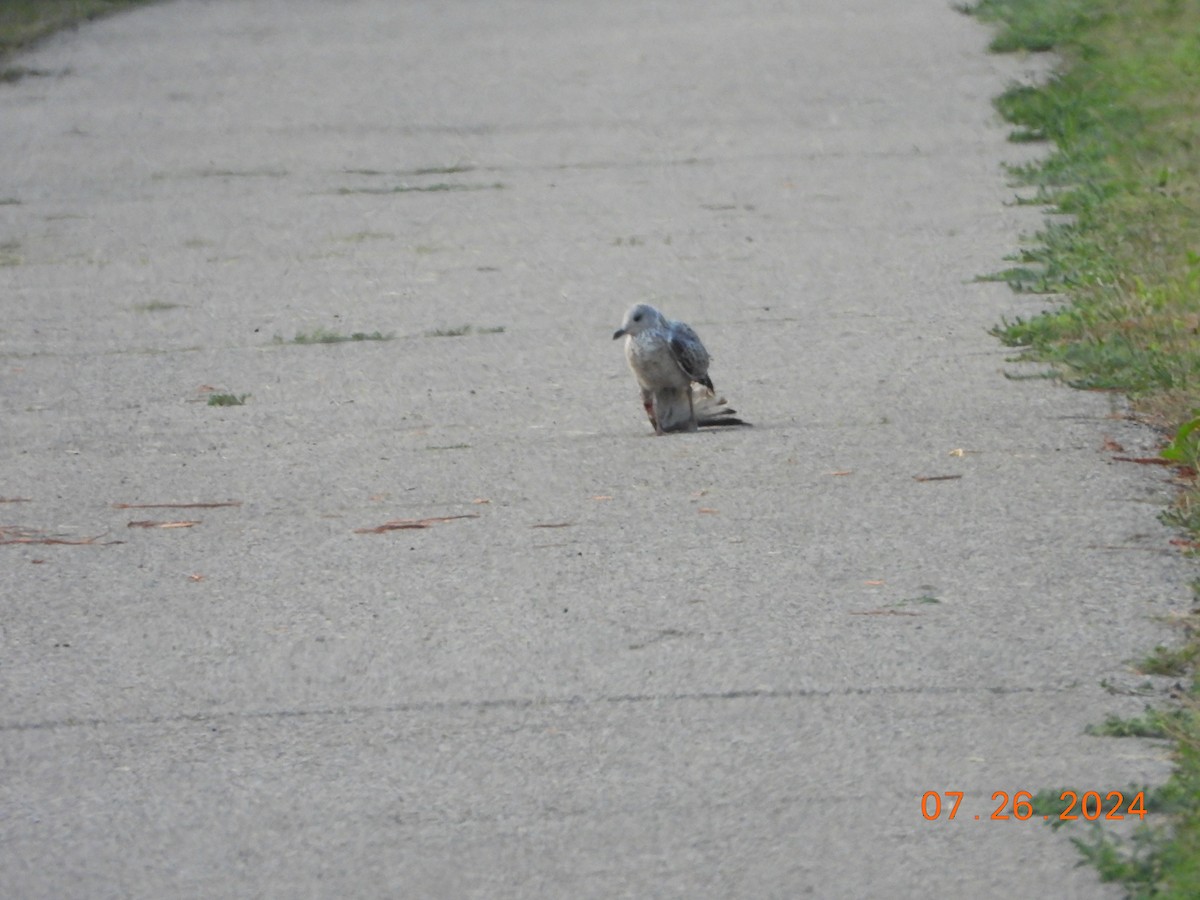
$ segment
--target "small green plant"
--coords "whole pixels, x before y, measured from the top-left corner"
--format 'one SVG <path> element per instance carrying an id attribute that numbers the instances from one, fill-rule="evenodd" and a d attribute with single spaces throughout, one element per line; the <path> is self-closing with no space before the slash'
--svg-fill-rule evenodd
<path id="1" fill-rule="evenodd" d="M 1035 794 L 1031 802 L 1034 816 L 1055 818 L 1062 812 L 1062 805 L 1060 798 L 1061 791 L 1055 791 L 1051 789 L 1044 789 Z"/>
<path id="2" fill-rule="evenodd" d="M 916 597 L 904 599 L 895 604 L 896 606 L 917 605 L 933 605 L 943 603 L 940 599 L 929 594 L 924 594 Z"/>
<path id="3" fill-rule="evenodd" d="M 1200 494 L 1193 488 L 1182 493 L 1177 497 L 1171 507 L 1163 511 L 1158 518 L 1168 527 L 1181 530 L 1189 533 L 1194 537 L 1200 534 Z M 1196 555 L 1194 540 L 1191 547 L 1185 546 L 1185 553 Z"/>
<path id="4" fill-rule="evenodd" d="M 1148 708 L 1143 716 L 1134 718 L 1123 718 L 1110 714 L 1101 725 L 1089 725 L 1084 732 L 1092 736 L 1111 737 L 1166 738 L 1167 733 L 1163 714 Z"/>
<path id="5" fill-rule="evenodd" d="M 458 337 L 470 334 L 496 334 L 505 332 L 505 326 L 485 327 L 480 327 L 467 324 L 461 326 L 439 329 L 429 330 L 425 332 L 425 337 Z"/>
<path id="6" fill-rule="evenodd" d="M 1154 789 L 1141 785 L 1131 785 L 1118 792 L 1055 789 L 1039 791 L 1032 800 L 1033 817 L 1041 816 L 1054 831 L 1067 826 L 1076 832 L 1081 826 L 1087 830 L 1082 834 L 1073 834 L 1070 839 L 1085 862 L 1092 864 L 1103 882 L 1119 882 L 1125 886 L 1129 898 L 1177 897 L 1181 900 L 1194 896 L 1186 886 L 1182 893 L 1172 891 L 1168 886 L 1174 864 L 1170 849 L 1171 829 L 1163 820 L 1184 808 L 1176 789 L 1170 786 Z M 1108 813 L 1119 814 L 1125 819 L 1135 819 L 1132 831 L 1122 834 L 1107 829 L 1098 821 L 1087 821 Z M 1063 817 L 1063 813 L 1075 817 L 1069 820 Z M 1089 792 L 1097 795 L 1089 800 Z"/>
<path id="7" fill-rule="evenodd" d="M 1086 837 L 1075 836 L 1070 839 L 1085 861 L 1094 867 L 1103 882 L 1118 882 L 1126 886 L 1129 897 L 1146 898 L 1166 895 L 1158 889 L 1163 876 L 1160 852 L 1164 830 L 1143 825 L 1136 828 L 1129 838 L 1119 836 L 1107 830 L 1098 823 L 1091 823 Z M 1175 895 L 1182 898 L 1191 895 Z"/>
<path id="8" fill-rule="evenodd" d="M 1054 368 L 1040 371 L 1028 373 L 1018 373 L 1005 371 L 1002 374 L 1005 379 L 1013 381 L 1028 381 L 1041 380 L 1056 381 L 1062 379 L 1062 373 Z M 1025 361 L 1021 359 L 1010 360 L 1016 362 Z"/>
<path id="9" fill-rule="evenodd" d="M 291 343 L 304 345 L 313 344 L 332 344 L 350 342 L 375 341 L 383 341 L 392 339 L 394 334 L 384 334 L 378 331 L 370 333 L 357 332 L 347 335 L 323 328 L 318 328 L 311 332 L 296 334 Z M 275 343 L 284 343 L 283 339 L 277 337 Z"/>
<path id="10" fill-rule="evenodd" d="M 1172 677 L 1180 677 L 1190 672 L 1195 666 L 1200 656 L 1200 644 L 1193 642 L 1174 649 L 1160 645 L 1145 659 L 1137 667 L 1142 674 Z"/>
<path id="11" fill-rule="evenodd" d="M 250 395 L 246 394 L 237 395 L 229 393 L 214 393 L 209 395 L 206 405 L 217 407 L 242 406 Z"/>
<path id="12" fill-rule="evenodd" d="M 1179 427 L 1173 439 L 1160 453 L 1163 458 L 1173 461 L 1194 469 L 1198 468 L 1197 463 L 1200 458 L 1200 434 L 1195 433 L 1200 426 L 1200 414 L 1190 419 Z"/>

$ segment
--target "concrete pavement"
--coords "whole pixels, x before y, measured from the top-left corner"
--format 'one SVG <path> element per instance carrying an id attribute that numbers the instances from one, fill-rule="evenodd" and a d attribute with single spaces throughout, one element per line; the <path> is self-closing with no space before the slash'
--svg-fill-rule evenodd
<path id="1" fill-rule="evenodd" d="M 997 268 L 1041 214 L 1012 204 L 1000 163 L 1020 159 L 988 101 L 1035 62 L 986 55 L 987 31 L 940 0 L 568 4 L 175 0 L 107 19 L 48 41 L 21 61 L 49 74 L 0 87 L 0 498 L 0 567 L 1 866 L 12 897 L 1012 897 L 1114 897 L 1065 838 L 1036 822 L 990 821 L 993 793 L 1067 786 L 1105 792 L 1168 774 L 1163 745 L 1086 736 L 1085 726 L 1144 707 L 1129 663 L 1172 635 L 1157 618 L 1187 605 L 1190 574 L 1155 517 L 1171 493 L 1162 471 L 1111 460 L 1153 452 L 1154 435 L 1122 418 L 1119 399 L 1022 379 L 986 328 L 1041 306 L 972 277 Z M 712 378 L 755 429 L 653 438 L 612 331 L 635 300 L 694 324 L 713 354 Z M 965 791 L 956 821 L 922 819 L 922 793 Z M 295 343 L 319 331 L 390 335 L 383 341 Z M 244 406 L 208 407 L 212 391 L 249 395 Z M 376 529 L 390 522 L 438 518 L 423 528 Z"/>

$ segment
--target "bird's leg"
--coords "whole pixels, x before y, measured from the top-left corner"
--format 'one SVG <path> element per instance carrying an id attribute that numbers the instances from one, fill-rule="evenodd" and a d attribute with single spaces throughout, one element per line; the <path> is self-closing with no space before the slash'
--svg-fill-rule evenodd
<path id="1" fill-rule="evenodd" d="M 687 393 L 689 409 L 689 418 L 687 430 L 690 432 L 694 432 L 698 431 L 698 424 L 694 406 L 694 399 L 690 384 L 687 386 Z"/>
<path id="2" fill-rule="evenodd" d="M 659 424 L 654 408 L 654 403 L 653 394 L 648 391 L 642 391 L 643 406 L 650 422 L 656 434 L 660 436 L 663 432 Z"/>

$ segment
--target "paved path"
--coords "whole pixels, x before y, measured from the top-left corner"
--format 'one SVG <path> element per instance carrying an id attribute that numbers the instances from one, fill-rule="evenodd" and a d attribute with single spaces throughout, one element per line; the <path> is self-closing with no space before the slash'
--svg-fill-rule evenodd
<path id="1" fill-rule="evenodd" d="M 1000 162 L 1018 158 L 988 100 L 1031 63 L 985 55 L 986 31 L 941 1 L 682 2 L 179 2 L 149 7 L 59 36 L 21 61 L 51 74 L 0 87 L 0 497 L 5 536 L 95 541 L 0 546 L 0 868 L 11 897 L 1110 897 L 1064 836 L 1035 822 L 989 821 L 992 794 L 1067 785 L 1104 792 L 1168 772 L 1163 746 L 1085 736 L 1086 725 L 1143 708 L 1128 662 L 1171 635 L 1153 618 L 1186 606 L 1188 570 L 1155 517 L 1171 490 L 1159 470 L 1112 461 L 1111 440 L 1134 456 L 1152 451 L 1153 436 L 1120 418 L 1117 399 L 1001 375 L 1018 370 L 985 329 L 1039 305 L 971 278 L 999 266 L 1040 213 L 1011 205 Z M 612 331 L 632 301 L 649 301 L 695 325 L 714 355 L 713 379 L 756 429 L 653 438 Z M 965 791 L 956 821 L 922 819 L 923 792 Z M 291 339 L 320 331 L 393 335 L 393 340 L 305 346 Z M 427 528 L 360 533 L 393 520 L 434 518 Z M 206 406 L 211 391 L 250 395 L 242 407 Z M 114 504 L 229 503 L 221 508 L 117 508 Z"/>

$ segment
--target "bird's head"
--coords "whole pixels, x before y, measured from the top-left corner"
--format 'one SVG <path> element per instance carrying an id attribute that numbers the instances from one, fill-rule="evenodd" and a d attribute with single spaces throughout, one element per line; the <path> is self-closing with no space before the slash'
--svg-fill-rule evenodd
<path id="1" fill-rule="evenodd" d="M 626 335 L 633 336 L 661 324 L 664 320 L 662 314 L 655 308 L 647 304 L 637 304 L 630 308 L 626 314 L 621 327 L 613 335 L 614 340 Z"/>

